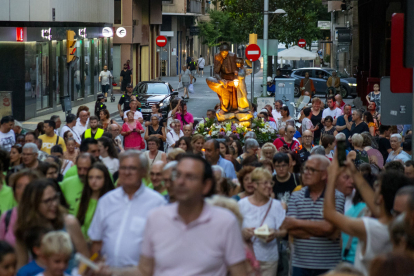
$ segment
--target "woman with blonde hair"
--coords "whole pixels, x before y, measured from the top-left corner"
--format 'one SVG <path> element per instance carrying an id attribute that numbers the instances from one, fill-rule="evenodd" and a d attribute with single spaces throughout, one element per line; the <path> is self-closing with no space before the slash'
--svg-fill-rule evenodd
<path id="1" fill-rule="evenodd" d="M 196 155 L 203 155 L 202 151 L 205 141 L 204 136 L 201 135 L 201 134 L 197 134 L 193 136 L 191 140 L 191 144 L 193 149 L 193 153 Z"/>
<path id="2" fill-rule="evenodd" d="M 363 142 L 364 140 L 361 134 L 354 134 L 351 139 L 352 139 L 352 145 L 354 148 L 354 150 L 350 151 L 348 155 L 349 158 L 354 161 L 356 167 L 358 168 L 361 164 L 365 163 L 369 163 L 369 158 L 367 153 L 364 149 L 363 146 Z"/>
<path id="3" fill-rule="evenodd" d="M 280 201 L 270 197 L 272 190 L 272 175 L 268 170 L 261 168 L 256 168 L 251 174 L 251 178 L 255 189 L 253 195 L 241 199 L 238 203 L 240 211 L 244 219 L 242 229 L 243 237 L 247 243 L 253 243 L 253 248 L 256 258 L 260 262 L 261 276 L 274 276 L 277 272 L 277 266 L 279 258 L 277 238 L 281 238 L 287 235 L 286 230 L 279 230 L 286 216 L 286 212 L 283 207 Z M 254 231 L 262 226 L 263 234 L 259 235 Z"/>
<path id="4" fill-rule="evenodd" d="M 273 160 L 273 156 L 278 152 L 276 148 L 273 144 L 273 143 L 268 142 L 264 144 L 261 149 L 261 154 L 262 158 L 264 158 L 271 161 Z"/>

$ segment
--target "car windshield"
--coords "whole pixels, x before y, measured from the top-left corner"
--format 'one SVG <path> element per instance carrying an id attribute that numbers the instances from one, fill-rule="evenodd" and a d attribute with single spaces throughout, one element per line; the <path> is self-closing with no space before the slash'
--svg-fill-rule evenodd
<path id="1" fill-rule="evenodd" d="M 168 89 L 166 84 L 162 83 L 143 83 L 139 85 L 138 93 L 144 94 L 159 95 L 167 95 L 168 93 Z"/>

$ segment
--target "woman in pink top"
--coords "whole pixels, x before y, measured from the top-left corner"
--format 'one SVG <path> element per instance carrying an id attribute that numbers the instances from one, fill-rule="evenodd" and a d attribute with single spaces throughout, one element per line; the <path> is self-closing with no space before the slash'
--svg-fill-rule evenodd
<path id="1" fill-rule="evenodd" d="M 32 181 L 41 177 L 38 171 L 29 169 L 23 169 L 13 175 L 10 180 L 10 185 L 13 189 L 15 200 L 19 203 L 25 188 Z M 16 242 L 16 239 L 14 233 L 14 227 L 17 220 L 17 208 L 19 207 L 15 207 L 10 210 L 3 213 L 0 220 L 0 240 L 4 240 L 14 247 Z"/>
<path id="2" fill-rule="evenodd" d="M 144 143 L 141 134 L 145 132 L 142 126 L 138 121 L 134 119 L 134 112 L 130 110 L 127 114 L 127 121 L 123 124 L 122 128 L 121 135 L 124 136 L 125 150 L 132 149 L 140 150 L 144 148 Z"/>

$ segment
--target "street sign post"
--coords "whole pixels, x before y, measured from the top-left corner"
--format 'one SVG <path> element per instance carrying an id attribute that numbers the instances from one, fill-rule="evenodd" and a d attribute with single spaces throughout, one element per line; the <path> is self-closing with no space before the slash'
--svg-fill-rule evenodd
<path id="1" fill-rule="evenodd" d="M 306 40 L 304 39 L 300 39 L 298 42 L 298 46 L 302 48 L 304 48 L 306 45 Z"/>
<path id="2" fill-rule="evenodd" d="M 251 44 L 246 47 L 245 52 L 246 59 L 252 61 L 252 65 L 251 84 L 251 102 L 253 102 L 254 96 L 254 78 L 255 70 L 254 61 L 256 61 L 260 58 L 261 52 L 260 47 L 256 44 Z"/>
<path id="3" fill-rule="evenodd" d="M 157 46 L 162 47 L 166 46 L 167 44 L 167 38 L 164 36 L 159 36 L 156 38 L 156 42 Z"/>

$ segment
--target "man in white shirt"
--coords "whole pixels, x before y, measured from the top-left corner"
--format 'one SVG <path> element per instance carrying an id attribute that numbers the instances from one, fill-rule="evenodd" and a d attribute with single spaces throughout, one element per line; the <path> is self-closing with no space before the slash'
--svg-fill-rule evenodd
<path id="1" fill-rule="evenodd" d="M 201 72 L 201 76 L 203 76 L 204 69 L 205 63 L 205 59 L 201 56 L 203 55 L 200 55 L 200 59 L 199 57 L 197 64 L 198 62 L 199 77 Z"/>
<path id="2" fill-rule="evenodd" d="M 322 122 L 324 122 L 324 120 L 327 116 L 331 116 L 334 120 L 338 117 L 342 115 L 342 113 L 341 109 L 337 108 L 336 105 L 334 97 L 328 97 L 327 102 L 328 108 L 324 109 L 322 115 Z"/>
<path id="3" fill-rule="evenodd" d="M 60 136 L 59 135 L 59 129 L 61 126 L 61 120 L 59 115 L 54 115 L 52 116 L 51 116 L 50 120 L 55 122 L 56 127 L 54 131 L 56 135 Z M 62 135 L 61 137 L 63 137 Z"/>
<path id="4" fill-rule="evenodd" d="M 15 134 L 13 130 L 12 129 L 14 123 L 14 119 L 10 116 L 4 116 L 1 120 L 0 125 L 1 123 L 0 130 L 0 148 L 2 148 L 8 152 L 12 151 L 11 150 L 11 148 L 15 143 Z"/>
<path id="5" fill-rule="evenodd" d="M 74 129 L 78 134 L 80 136 L 85 132 L 88 127 L 89 119 L 90 116 L 88 111 L 82 111 L 79 113 L 79 117 L 76 121 L 76 125 L 75 125 Z"/>
<path id="6" fill-rule="evenodd" d="M 166 204 L 166 201 L 163 196 L 142 184 L 142 179 L 145 175 L 148 169 L 148 161 L 145 156 L 134 150 L 130 150 L 121 154 L 119 160 L 120 162 L 118 182 L 120 187 L 105 194 L 99 200 L 88 234 L 92 242 L 91 254 L 98 253 L 106 257 L 106 264 L 112 267 L 120 267 L 137 266 L 140 258 L 144 232 L 149 212 L 156 208 Z"/>
<path id="7" fill-rule="evenodd" d="M 283 105 L 283 102 L 280 100 L 276 100 L 274 104 L 274 108 L 275 107 L 272 111 L 272 114 L 275 121 L 277 122 L 278 119 L 282 117 L 281 113 L 281 109 Z"/>
<path id="8" fill-rule="evenodd" d="M 73 137 L 77 144 L 76 146 L 79 147 L 81 143 L 81 137 L 74 128 L 76 124 L 76 115 L 74 114 L 69 114 L 66 118 L 66 125 L 62 127 L 61 131 L 59 136 L 63 138 L 64 138 L 64 134 L 66 131 L 70 131 L 72 133 Z"/>
<path id="9" fill-rule="evenodd" d="M 133 111 L 134 113 L 134 119 L 139 121 L 142 125 L 144 121 L 143 118 L 142 113 L 139 111 L 137 111 L 138 104 L 137 100 L 133 99 L 132 99 L 129 105 L 131 109 L 124 112 L 124 116 L 123 118 L 126 123 L 127 119 L 127 114 L 129 111 Z"/>
<path id="10" fill-rule="evenodd" d="M 108 71 L 108 66 L 105 65 L 103 68 L 104 70 L 100 72 L 99 79 L 99 81 L 101 84 L 102 93 L 104 93 L 106 99 L 107 96 L 107 93 L 109 89 L 110 86 L 110 82 L 113 77 L 110 71 Z"/>

